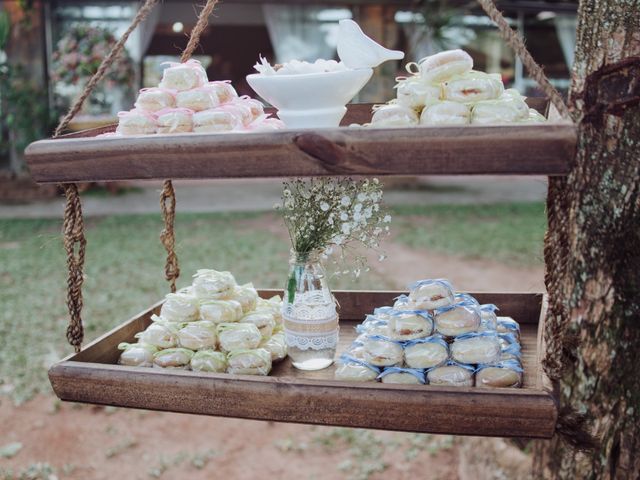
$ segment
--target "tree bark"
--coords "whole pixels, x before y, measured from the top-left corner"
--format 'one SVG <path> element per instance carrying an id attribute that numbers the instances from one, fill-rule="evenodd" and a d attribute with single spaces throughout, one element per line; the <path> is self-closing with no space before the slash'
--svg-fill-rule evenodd
<path id="1" fill-rule="evenodd" d="M 557 381 L 561 414 L 558 431 L 566 433 L 537 444 L 534 457 L 536 477 L 571 479 L 603 478 L 639 479 L 640 472 L 640 1 L 588 0 L 580 2 L 575 64 L 569 101 L 573 116 L 578 125 L 578 147 L 571 173 L 565 179 L 550 179 L 547 204 L 549 224 L 545 245 L 546 278 L 550 307 L 545 334 L 549 352 L 543 364 L 549 376 Z M 566 439 L 581 445 L 586 439 L 579 436 L 581 425 L 600 440 L 595 450 L 577 451 Z M 584 414 L 584 425 L 575 413 Z"/>

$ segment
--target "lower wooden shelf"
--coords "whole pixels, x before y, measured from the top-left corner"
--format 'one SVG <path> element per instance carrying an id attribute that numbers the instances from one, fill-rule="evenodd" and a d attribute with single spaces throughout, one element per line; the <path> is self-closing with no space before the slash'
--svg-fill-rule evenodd
<path id="1" fill-rule="evenodd" d="M 151 315 L 159 310 L 159 304 L 143 312 L 85 347 L 80 353 L 70 356 L 50 368 L 49 377 L 55 392 L 61 400 L 135 408 L 272 421 L 370 428 L 402 431 L 509 437 L 550 438 L 554 433 L 557 416 L 557 407 L 548 382 L 541 369 L 540 356 L 543 349 L 541 334 L 546 306 L 542 294 L 490 293 L 472 293 L 480 302 L 498 304 L 501 315 L 511 316 L 521 324 L 522 359 L 525 371 L 523 389 L 495 389 L 397 385 L 335 381 L 333 377 L 334 367 L 315 372 L 305 372 L 294 369 L 289 360 L 276 364 L 270 376 L 260 377 L 120 366 L 116 364 L 119 354 L 117 343 L 134 341 L 134 335 L 149 325 Z M 388 304 L 401 292 L 337 291 L 336 296 L 341 306 L 340 352 L 344 350 L 356 335 L 353 327 L 377 306 Z M 266 298 L 280 292 L 264 289 L 260 294 Z"/>

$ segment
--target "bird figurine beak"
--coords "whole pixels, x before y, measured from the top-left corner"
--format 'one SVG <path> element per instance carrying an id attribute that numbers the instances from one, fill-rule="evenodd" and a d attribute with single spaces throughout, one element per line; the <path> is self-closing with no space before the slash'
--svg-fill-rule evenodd
<path id="1" fill-rule="evenodd" d="M 386 48 L 380 45 L 365 34 L 355 21 L 348 19 L 344 19 L 339 22 L 339 26 L 337 48 L 337 52 L 340 59 L 349 69 L 356 69 L 373 68 L 388 60 L 400 60 L 404 58 L 404 52 L 392 50 Z"/>

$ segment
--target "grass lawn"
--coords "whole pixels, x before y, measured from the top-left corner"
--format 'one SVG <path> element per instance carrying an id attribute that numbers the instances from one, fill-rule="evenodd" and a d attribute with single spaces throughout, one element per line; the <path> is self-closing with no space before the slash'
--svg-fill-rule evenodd
<path id="1" fill-rule="evenodd" d="M 46 367 L 71 351 L 64 336 L 67 320 L 65 300 L 66 266 L 60 235 L 61 222 L 52 220 L 0 220 L 0 339 L 0 391 L 11 395 L 16 402 L 24 401 L 37 392 L 49 392 Z M 158 238 L 161 222 L 159 215 L 131 215 L 88 220 L 86 224 L 88 245 L 85 273 L 84 298 L 85 341 L 91 340 L 161 298 L 168 288 L 164 278 L 164 252 Z M 516 264 L 529 264 L 540 258 L 545 222 L 543 204 L 537 203 L 487 206 L 461 206 L 405 207 L 396 209 L 393 227 L 397 233 L 397 240 L 417 249 L 435 249 L 447 253 L 495 259 Z M 190 275 L 200 268 L 228 269 L 233 272 L 239 282 L 253 281 L 261 287 L 281 287 L 287 271 L 288 244 L 271 232 L 250 227 L 250 223 L 265 214 L 179 214 L 176 222 L 178 255 L 182 272 L 179 286 L 190 284 Z M 390 285 L 374 270 L 355 283 L 347 278 L 332 283 L 335 288 L 383 288 Z"/>

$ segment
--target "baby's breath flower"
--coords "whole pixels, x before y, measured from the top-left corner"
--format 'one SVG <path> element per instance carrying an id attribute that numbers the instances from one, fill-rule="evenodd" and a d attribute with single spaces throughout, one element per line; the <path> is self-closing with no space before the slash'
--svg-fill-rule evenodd
<path id="1" fill-rule="evenodd" d="M 330 207 L 328 203 L 326 202 L 321 202 L 320 205 L 321 210 L 325 212 L 329 210 Z"/>

